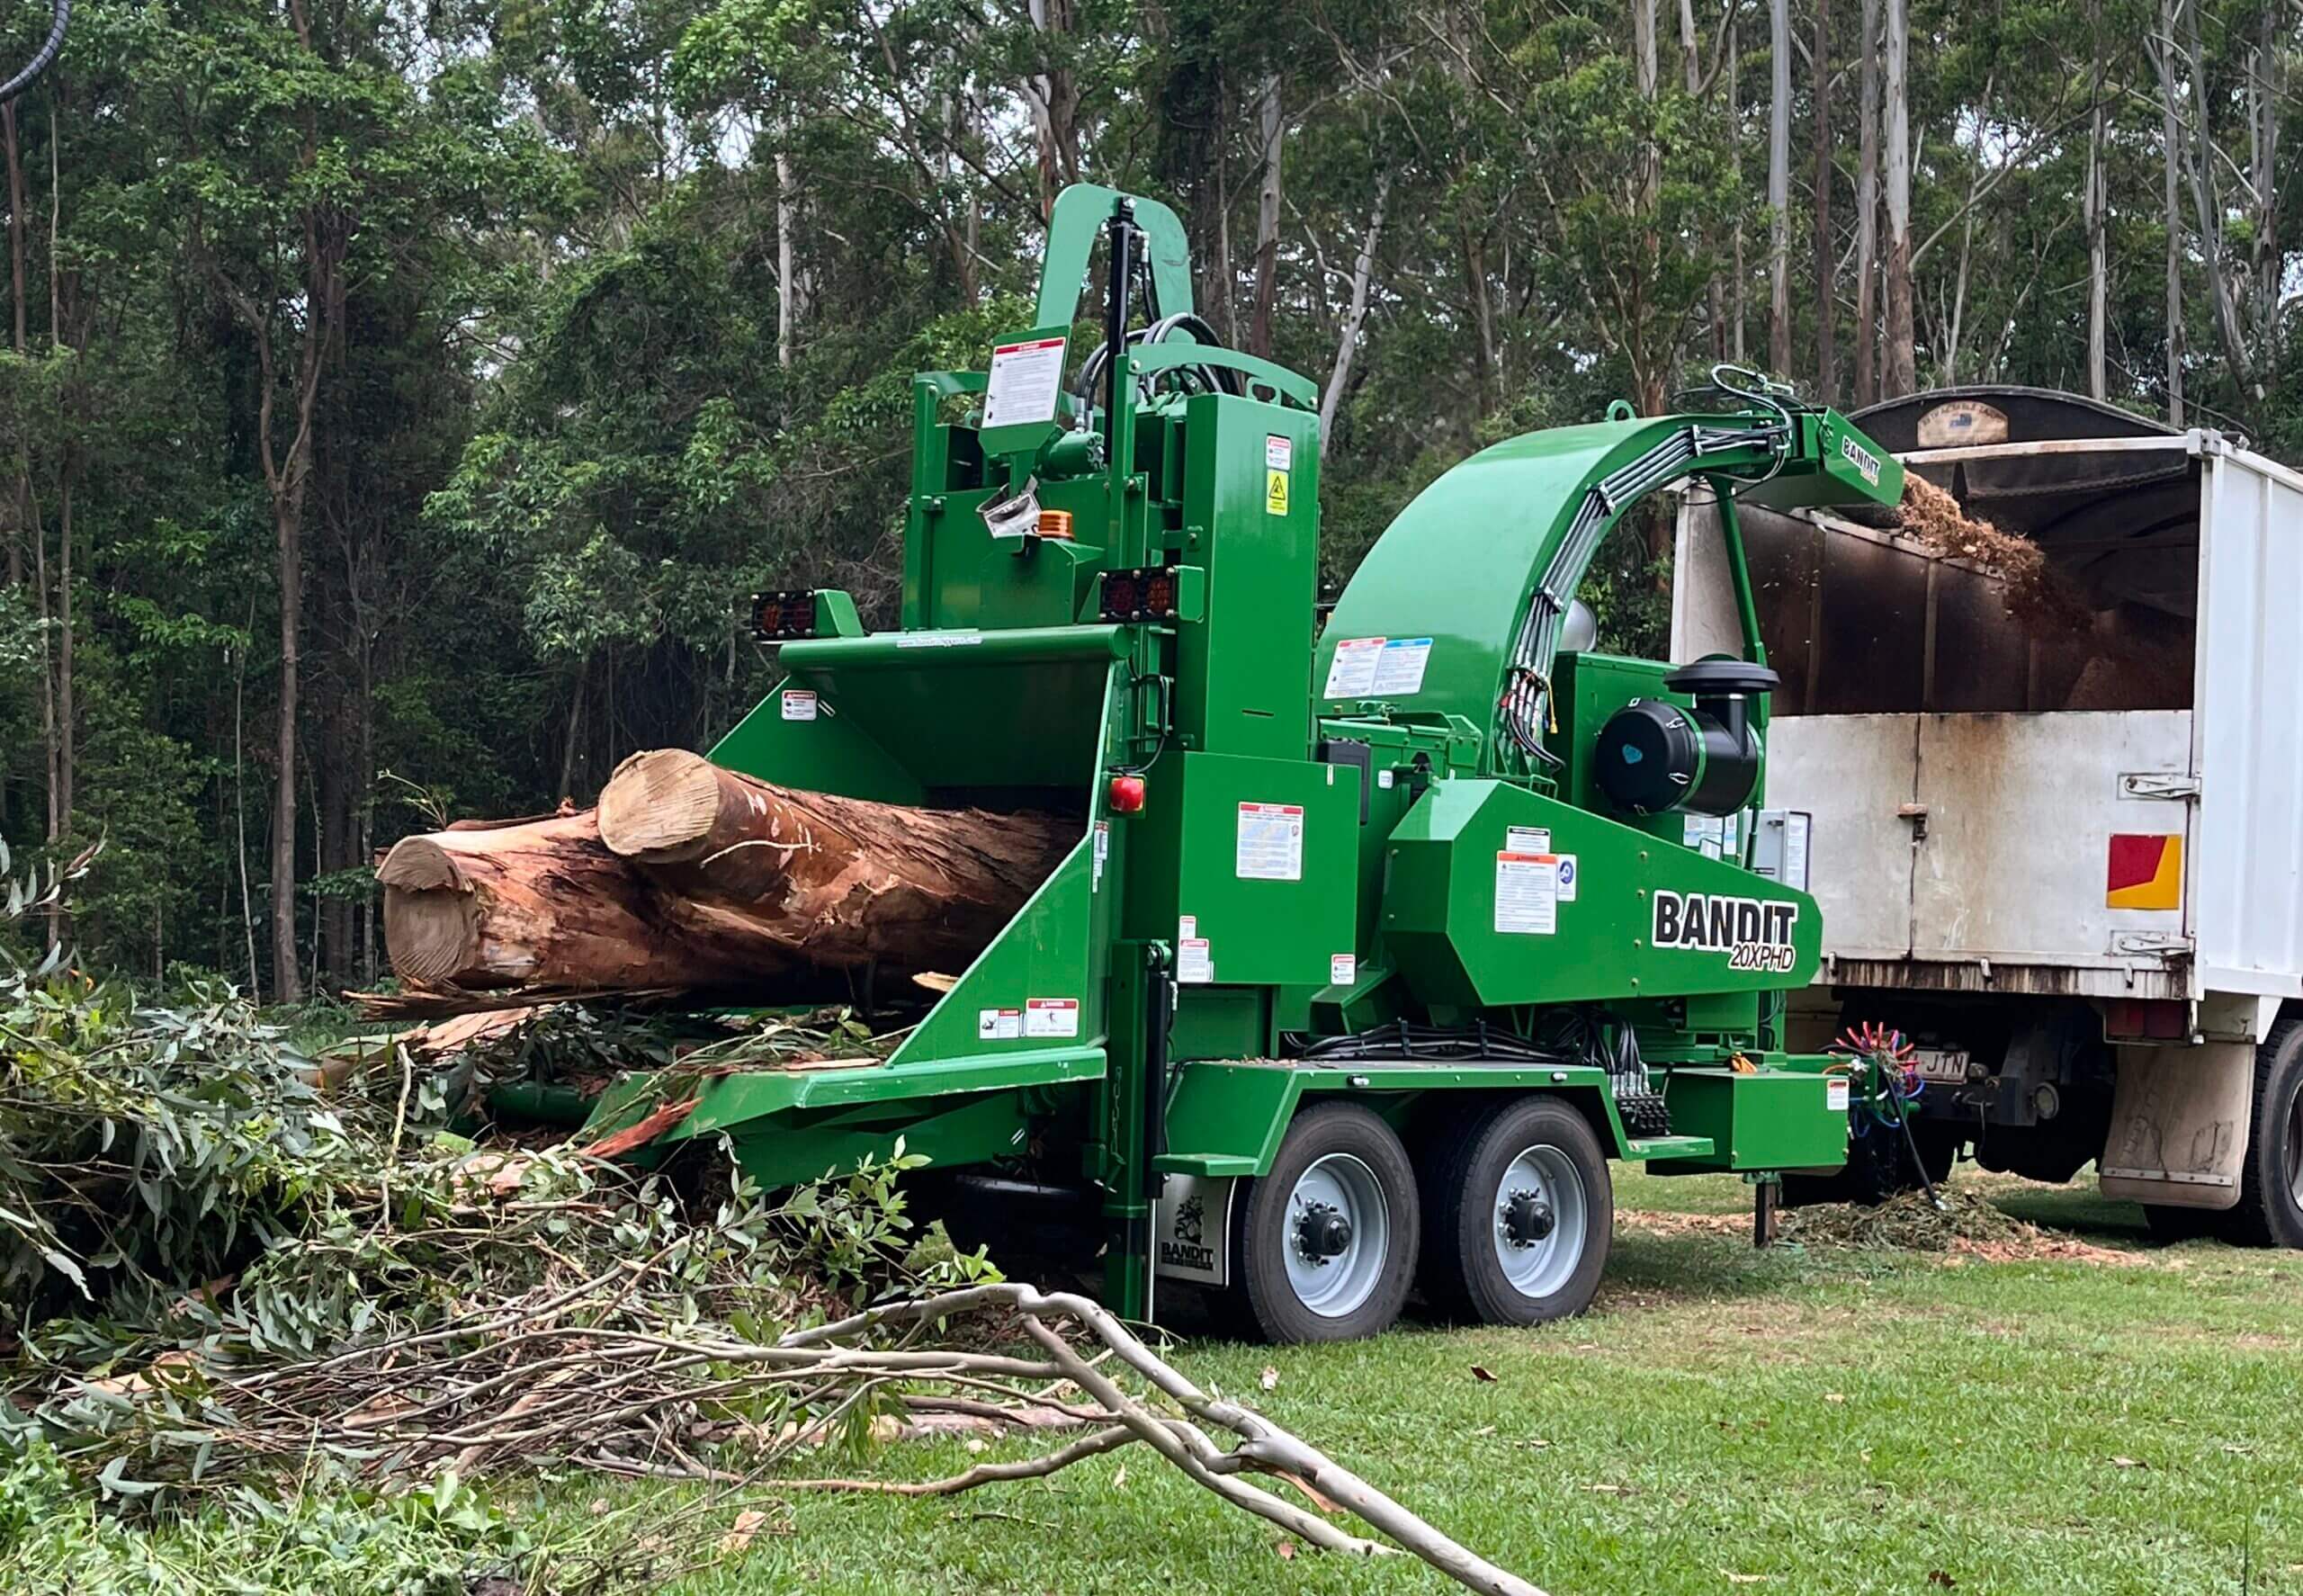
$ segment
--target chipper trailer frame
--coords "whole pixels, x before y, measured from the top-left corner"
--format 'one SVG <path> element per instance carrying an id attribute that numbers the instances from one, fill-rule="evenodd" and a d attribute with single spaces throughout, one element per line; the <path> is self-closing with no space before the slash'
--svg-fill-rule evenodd
<path id="1" fill-rule="evenodd" d="M 1821 934 L 1815 900 L 1783 882 L 1761 795 L 1770 686 L 1746 591 L 1743 656 L 1673 665 L 1597 653 L 1575 589 L 1609 526 L 1659 488 L 1699 478 L 1718 494 L 1725 560 L 1743 571 L 1734 504 L 1896 503 L 1901 470 L 1839 416 L 1723 372 L 1720 409 L 1542 431 L 1485 449 L 1435 481 L 1389 526 L 1314 635 L 1320 453 L 1314 384 L 1268 361 L 1220 346 L 1194 312 L 1182 226 L 1162 203 L 1077 185 L 1055 207 L 1034 326 L 999 342 L 984 371 L 918 376 L 900 630 L 867 633 L 842 592 L 761 595 L 753 621 L 789 675 L 711 756 L 769 782 L 891 802 L 1049 811 L 1078 820 L 1083 838 L 884 1063 L 719 1077 L 666 1140 L 724 1137 L 756 1179 L 790 1184 L 903 1145 L 955 1180 L 977 1230 L 1010 1197 L 1082 1215 L 1113 1305 L 1145 1317 L 1163 1279 L 1220 1292 L 1272 1339 L 1338 1340 L 1384 1329 L 1413 1287 L 1443 1311 L 1522 1324 L 1582 1310 L 1610 1245 L 1610 1158 L 1667 1172 L 1740 1171 L 1767 1185 L 1780 1170 L 1837 1167 L 1869 1087 L 1847 1061 L 1780 1047 L 1780 992 L 1814 978 Z M 1099 242 L 1100 339 L 1072 326 Z M 641 1113 L 637 1089 L 606 1098 L 596 1124 Z M 1689 847 L 1689 813 L 1716 820 Z"/>

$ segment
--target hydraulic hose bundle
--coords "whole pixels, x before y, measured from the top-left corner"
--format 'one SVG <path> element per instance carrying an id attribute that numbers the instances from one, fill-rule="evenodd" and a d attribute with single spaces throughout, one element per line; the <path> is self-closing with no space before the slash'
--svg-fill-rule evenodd
<path id="1" fill-rule="evenodd" d="M 1877 1133 L 1891 1138 L 1900 1136 L 1931 1205 L 1940 1209 L 1944 1204 L 1927 1171 L 1911 1125 L 1912 1112 L 1924 1094 L 1926 1083 L 1918 1071 L 1916 1048 L 1897 1030 L 1868 1021 L 1842 1032 L 1832 1051 L 1845 1055 L 1845 1062 L 1831 1065 L 1831 1073 L 1845 1075 L 1850 1080 L 1850 1134 L 1851 1142 Z"/>

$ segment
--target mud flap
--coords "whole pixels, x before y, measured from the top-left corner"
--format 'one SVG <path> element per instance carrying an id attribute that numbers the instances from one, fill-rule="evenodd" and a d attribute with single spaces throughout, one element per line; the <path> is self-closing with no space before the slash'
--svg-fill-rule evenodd
<path id="1" fill-rule="evenodd" d="M 1160 1277 L 1221 1287 L 1231 1284 L 1231 1246 L 1232 1197 L 1237 1182 L 1234 1179 L 1169 1174 L 1158 1207 L 1155 1224 L 1156 1271 Z"/>
<path id="2" fill-rule="evenodd" d="M 2224 1042 L 2186 1046 L 2119 1046 L 2110 1128 L 2100 1166 L 2100 1188 L 2104 1197 L 2162 1206 L 2219 1210 L 2232 1208 L 2239 1200 L 2241 1169 L 2248 1146 L 2256 1048 L 2253 1043 Z"/>

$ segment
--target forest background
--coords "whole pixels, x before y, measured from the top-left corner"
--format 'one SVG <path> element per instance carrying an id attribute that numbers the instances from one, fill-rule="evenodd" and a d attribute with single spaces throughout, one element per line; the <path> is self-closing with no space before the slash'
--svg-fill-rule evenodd
<path id="1" fill-rule="evenodd" d="M 913 370 L 981 364 L 991 336 L 1025 324 L 1051 197 L 1080 178 L 1163 197 L 1187 219 L 1202 307 L 1224 339 L 1313 374 L 1323 388 L 1324 577 L 1338 581 L 1409 497 L 1485 441 L 1597 416 L 1617 396 L 1654 411 L 1725 358 L 1768 369 L 1841 406 L 1971 381 L 2061 387 L 2303 458 L 2303 399 L 2284 388 L 2303 219 L 2286 121 L 2303 19 L 2285 0 L 84 0 L 57 70 L 1 118 L 9 294 L 0 316 L 0 831 L 21 855 L 106 846 L 62 929 L 88 967 L 151 981 L 219 971 L 272 1001 L 375 981 L 383 956 L 371 863 L 379 846 L 450 816 L 526 814 L 591 797 L 620 756 L 642 747 L 708 744 L 772 679 L 741 627 L 743 596 L 759 587 L 846 586 L 884 623 L 895 582 Z M 1658 645 L 1663 550 L 1635 526 L 1611 542 L 1594 585 L 1613 641 Z M 22 59 L 47 29 L 47 5 L 19 0 L 0 42 Z"/>

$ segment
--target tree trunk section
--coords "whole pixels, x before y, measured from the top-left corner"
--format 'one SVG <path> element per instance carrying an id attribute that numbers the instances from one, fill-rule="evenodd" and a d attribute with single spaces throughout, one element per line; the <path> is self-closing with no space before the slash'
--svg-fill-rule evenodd
<path id="1" fill-rule="evenodd" d="M 1770 211 L 1770 288 L 1769 361 L 1773 376 L 1788 379 L 1792 367 L 1792 342 L 1788 271 L 1790 241 L 1789 186 L 1789 148 L 1792 47 L 1788 0 L 1770 0 L 1770 103 L 1767 195 Z"/>
<path id="2" fill-rule="evenodd" d="M 1322 450 L 1329 445 L 1335 417 L 1355 360 L 1357 347 L 1365 322 L 1376 254 L 1382 229 L 1393 175 L 1388 170 L 1378 175 L 1372 214 L 1354 264 L 1348 309 L 1339 336 L 1337 352 L 1320 410 L 1320 435 Z"/>
<path id="3" fill-rule="evenodd" d="M 752 984 L 775 973 L 778 955 L 736 917 L 668 913 L 637 870 L 601 844 L 594 810 L 566 816 L 412 837 L 394 846 L 381 866 L 387 946 L 394 972 L 409 982 L 484 991 L 519 987 L 592 991 L 697 990 Z"/>
<path id="4" fill-rule="evenodd" d="M 1877 318 L 1880 82 L 1878 43 L 1880 0 L 1861 0 L 1859 162 L 1855 207 L 1857 289 L 1855 319 L 1856 340 L 1853 359 L 1853 403 L 1861 408 L 1878 399 L 1877 366 L 1878 336 Z"/>
<path id="5" fill-rule="evenodd" d="M 2161 77 L 2164 179 L 2163 211 L 2165 242 L 2165 386 L 2169 425 L 2181 428 L 2184 424 L 2183 352 L 2184 348 L 2182 258 L 2183 235 L 2181 209 L 2182 130 L 2177 105 L 2179 88 L 2172 53 L 2182 0 L 2163 0 L 2159 40 L 2152 52 Z"/>
<path id="6" fill-rule="evenodd" d="M 1272 319 L 1277 296 L 1277 256 L 1282 201 L 1282 108 L 1279 76 L 1276 73 L 1265 79 L 1258 101 L 1259 130 L 1261 140 L 1261 180 L 1259 200 L 1256 248 L 1256 284 L 1249 341 L 1249 352 L 1268 359 L 1271 354 Z"/>
<path id="7" fill-rule="evenodd" d="M 1908 0 L 1888 0 L 1885 58 L 1886 129 L 1886 206 L 1888 226 L 1886 269 L 1886 364 L 1885 398 L 1895 398 L 1913 392 L 1916 389 L 1915 325 L 1912 273 L 1911 171 L 1908 67 L 1910 22 Z"/>
<path id="8" fill-rule="evenodd" d="M 300 1001 L 302 987 L 295 934 L 296 839 L 298 818 L 297 776 L 301 569 L 300 509 L 295 503 L 282 500 L 275 505 L 279 600 L 280 676 L 271 866 L 271 920 L 274 1001 Z"/>
<path id="9" fill-rule="evenodd" d="M 1816 396 L 1827 404 L 1836 399 L 1835 305 L 1835 258 L 1832 219 L 1831 67 L 1829 0 L 1816 0 L 1812 70 L 1815 109 L 1815 171 L 1813 189 L 1813 220 L 1816 324 L 1815 327 Z"/>
<path id="10" fill-rule="evenodd" d="M 691 751 L 667 749 L 634 755 L 619 767 L 600 796 L 598 830 L 606 848 L 639 867 L 665 893 L 736 911 L 790 957 L 820 965 L 853 968 L 874 962 L 957 973 L 998 934 L 1077 839 L 1078 827 L 1042 814 L 923 810 L 782 788 L 718 767 Z"/>

